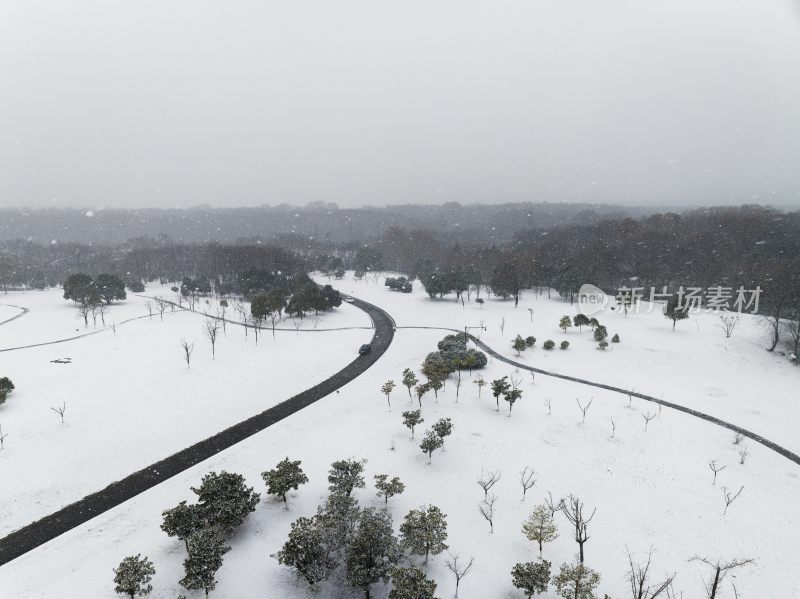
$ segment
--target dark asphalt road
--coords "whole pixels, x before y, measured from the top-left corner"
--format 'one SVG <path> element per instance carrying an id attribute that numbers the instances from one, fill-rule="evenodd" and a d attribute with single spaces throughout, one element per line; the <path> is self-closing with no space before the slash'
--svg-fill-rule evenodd
<path id="1" fill-rule="evenodd" d="M 286 400 L 281 403 L 145 468 L 109 485 L 105 488 L 9 534 L 0 540 L 0 565 L 5 564 L 122 503 L 280 421 L 332 393 L 364 372 L 382 356 L 393 340 L 395 324 L 388 314 L 376 306 L 354 299 L 352 304 L 368 313 L 374 325 L 375 330 L 371 343 L 372 351 L 364 356 L 359 356 L 341 370 L 321 383 Z M 358 347 L 351 349 L 355 355 Z"/>

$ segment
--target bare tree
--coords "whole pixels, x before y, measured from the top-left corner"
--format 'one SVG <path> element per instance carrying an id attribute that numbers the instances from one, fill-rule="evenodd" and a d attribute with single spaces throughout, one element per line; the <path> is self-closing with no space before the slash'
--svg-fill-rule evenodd
<path id="1" fill-rule="evenodd" d="M 591 399 L 590 400 L 586 406 L 582 405 L 579 399 L 577 398 L 576 397 L 576 401 L 582 413 L 582 424 L 585 423 L 585 416 L 593 401 L 593 398 Z"/>
<path id="2" fill-rule="evenodd" d="M 503 317 L 502 316 L 501 321 L 499 326 L 501 331 L 501 337 L 504 333 L 505 323 L 505 318 Z"/>
<path id="3" fill-rule="evenodd" d="M 647 431 L 649 422 L 657 416 L 657 414 L 655 413 L 650 412 L 644 413 L 643 411 L 642 416 L 645 422 L 645 426 L 644 429 L 646 433 Z"/>
<path id="4" fill-rule="evenodd" d="M 746 460 L 749 455 L 749 451 L 747 447 L 743 445 L 738 450 L 738 454 L 740 459 L 739 462 L 742 465 L 744 465 Z"/>
<path id="5" fill-rule="evenodd" d="M 157 309 L 159 313 L 160 318 L 163 322 L 163 316 L 169 304 L 164 300 L 160 298 L 155 299 Z"/>
<path id="6" fill-rule="evenodd" d="M 548 410 L 548 415 L 550 415 L 552 414 L 551 409 L 551 400 L 548 398 L 544 400 L 544 403 Z"/>
<path id="7" fill-rule="evenodd" d="M 739 497 L 743 490 L 744 486 L 742 485 L 738 491 L 734 494 L 731 490 L 730 492 L 726 487 L 723 487 L 723 494 L 725 502 L 725 507 L 723 515 L 726 515 L 728 507 Z"/>
<path id="8" fill-rule="evenodd" d="M 459 563 L 460 556 L 458 555 L 449 554 L 451 559 L 446 560 L 446 566 L 454 575 L 456 579 L 456 586 L 455 595 L 457 598 L 460 580 L 468 574 L 474 562 L 474 557 L 471 557 L 467 563 Z"/>
<path id="9" fill-rule="evenodd" d="M 486 499 L 489 491 L 501 478 L 501 473 L 499 470 L 492 472 L 486 473 L 482 470 L 480 478 L 476 481 L 479 486 L 484 490 L 484 499 Z"/>
<path id="10" fill-rule="evenodd" d="M 579 546 L 579 560 L 582 565 L 584 562 L 584 544 L 589 540 L 588 527 L 596 512 L 596 507 L 588 517 L 584 516 L 584 512 L 585 504 L 578 498 L 570 494 L 569 498 L 563 502 L 562 510 L 566 518 L 572 525 L 574 529 L 574 538 Z"/>
<path id="11" fill-rule="evenodd" d="M 204 332 L 211 344 L 212 348 L 212 359 L 215 359 L 215 346 L 220 326 L 219 321 L 215 319 L 211 318 L 207 318 L 205 322 L 205 328 Z"/>
<path id="12" fill-rule="evenodd" d="M 800 307 L 791 311 L 789 318 L 783 321 L 783 329 L 787 332 L 791 339 L 795 361 L 800 361 Z"/>
<path id="13" fill-rule="evenodd" d="M 718 466 L 716 460 L 711 459 L 708 464 L 713 473 L 713 479 L 712 486 L 715 486 L 717 475 L 718 473 L 726 468 L 726 466 Z"/>
<path id="14" fill-rule="evenodd" d="M 154 307 L 154 302 L 150 300 L 148 300 L 143 303 L 148 311 L 149 317 L 152 318 L 155 306 Z"/>
<path id="15" fill-rule="evenodd" d="M 563 510 L 565 502 L 565 498 L 561 498 L 556 502 L 553 497 L 551 492 L 548 492 L 548 495 L 545 499 L 545 504 L 550 512 L 552 518 L 558 512 Z"/>
<path id="16" fill-rule="evenodd" d="M 734 445 L 739 445 L 744 439 L 744 435 L 740 432 L 735 432 L 732 443 Z"/>
<path id="17" fill-rule="evenodd" d="M 65 402 L 62 402 L 62 406 L 58 407 L 51 407 L 50 409 L 55 412 L 60 416 L 62 425 L 64 422 L 64 416 L 66 408 Z"/>
<path id="18" fill-rule="evenodd" d="M 520 483 L 523 489 L 522 501 L 524 501 L 526 496 L 527 491 L 533 487 L 537 481 L 534 477 L 536 472 L 527 466 L 520 473 Z"/>
<path id="19" fill-rule="evenodd" d="M 704 581 L 706 589 L 707 599 L 715 599 L 719 590 L 720 586 L 728 573 L 732 570 L 755 562 L 753 559 L 735 559 L 731 561 L 723 563 L 719 560 L 712 562 L 707 558 L 703 558 L 695 555 L 690 561 L 695 561 L 703 563 L 711 567 L 714 573 L 713 578 L 709 581 Z"/>
<path id="20" fill-rule="evenodd" d="M 88 328 L 88 317 L 94 310 L 96 305 L 93 301 L 89 300 L 82 300 L 77 303 L 77 308 L 80 315 L 84 319 L 85 328 Z"/>
<path id="21" fill-rule="evenodd" d="M 632 393 L 635 392 L 635 389 L 630 389 L 627 394 L 629 399 L 629 403 L 628 408 L 631 408 L 632 410 Z"/>
<path id="22" fill-rule="evenodd" d="M 189 343 L 186 339 L 182 339 L 180 343 L 184 353 L 184 358 L 187 364 L 187 369 L 190 368 L 190 364 L 191 356 L 194 350 L 194 343 Z"/>
<path id="23" fill-rule="evenodd" d="M 111 329 L 114 334 L 115 337 L 116 335 L 116 323 L 114 322 L 112 322 L 110 326 Z"/>
<path id="24" fill-rule="evenodd" d="M 615 427 L 616 429 L 615 423 L 613 418 L 610 419 L 612 428 L 612 433 L 611 438 L 615 438 Z"/>
<path id="25" fill-rule="evenodd" d="M 275 339 L 275 330 L 277 322 L 280 320 L 280 315 L 278 311 L 273 310 L 269 313 L 268 318 L 270 319 L 272 332 L 273 336 L 273 339 Z"/>
<path id="26" fill-rule="evenodd" d="M 723 315 L 725 314 L 719 316 L 720 322 L 719 327 L 724 331 L 726 338 L 730 338 L 739 321 L 739 315 Z"/>
<path id="27" fill-rule="evenodd" d="M 244 329 L 246 339 L 248 334 L 248 317 L 247 310 L 242 301 L 236 301 L 234 304 L 234 311 L 238 313 L 242 322 Z"/>
<path id="28" fill-rule="evenodd" d="M 97 314 L 99 314 L 101 318 L 101 322 L 105 327 L 105 317 L 109 312 L 109 308 L 107 304 L 101 303 L 97 306 Z"/>
<path id="29" fill-rule="evenodd" d="M 632 599 L 655 599 L 663 594 L 666 598 L 676 574 L 669 576 L 663 581 L 659 583 L 650 584 L 649 579 L 653 550 L 651 546 L 647 557 L 647 561 L 643 564 L 639 563 L 634 563 L 633 558 L 629 550 L 627 551 L 629 562 L 629 575 L 628 575 Z"/>
<path id="30" fill-rule="evenodd" d="M 2 426 L 1 424 L 0 426 L 0 449 L 1 451 L 4 447 L 4 440 L 8 435 L 7 433 L 3 433 Z"/>
<path id="31" fill-rule="evenodd" d="M 486 520 L 490 525 L 490 533 L 493 533 L 494 506 L 498 498 L 493 494 L 485 498 L 483 502 L 479 505 L 479 509 L 481 513 Z"/>

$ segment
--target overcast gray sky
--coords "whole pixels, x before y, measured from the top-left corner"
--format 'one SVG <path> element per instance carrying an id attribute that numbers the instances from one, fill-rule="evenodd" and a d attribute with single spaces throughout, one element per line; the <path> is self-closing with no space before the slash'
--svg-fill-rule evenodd
<path id="1" fill-rule="evenodd" d="M 573 201 L 646 204 L 800 204 L 800 2 L 796 0 L 392 0 L 245 1 L 241 0 L 0 0 L 0 206 L 167 207 L 207 204 L 229 206 L 330 201 L 346 206 L 444 202 Z"/>

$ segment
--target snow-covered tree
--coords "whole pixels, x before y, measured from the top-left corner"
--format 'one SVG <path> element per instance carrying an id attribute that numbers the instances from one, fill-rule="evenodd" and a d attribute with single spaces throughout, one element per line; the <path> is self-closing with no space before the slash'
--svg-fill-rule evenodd
<path id="1" fill-rule="evenodd" d="M 549 584 L 551 563 L 543 560 L 542 562 L 537 562 L 517 563 L 513 568 L 511 572 L 512 578 L 512 584 L 523 591 L 528 599 L 534 595 L 546 592 Z"/>
<path id="2" fill-rule="evenodd" d="M 582 330 L 582 326 L 589 326 L 590 324 L 589 318 L 585 314 L 579 313 L 573 318 L 573 322 L 574 326 L 578 327 L 580 332 Z"/>
<path id="3" fill-rule="evenodd" d="M 420 447 L 424 453 L 428 454 L 429 458 L 429 465 L 431 462 L 433 452 L 443 446 L 443 441 L 441 437 L 432 430 L 427 430 L 424 437 Z"/>
<path id="4" fill-rule="evenodd" d="M 184 563 L 185 577 L 179 581 L 181 585 L 188 590 L 203 590 L 207 596 L 217 586 L 216 575 L 223 562 L 223 555 L 229 551 L 230 547 L 226 545 L 216 530 L 207 529 L 196 532 L 189 538 L 188 547 L 188 556 Z"/>
<path id="5" fill-rule="evenodd" d="M 378 492 L 376 496 L 385 498 L 385 505 L 388 505 L 388 499 L 396 495 L 400 494 L 405 490 L 405 486 L 398 477 L 389 478 L 387 474 L 374 475 L 375 485 Z"/>
<path id="6" fill-rule="evenodd" d="M 512 409 L 515 402 L 522 397 L 522 389 L 519 388 L 520 382 L 521 381 L 515 380 L 512 377 L 510 386 L 503 394 L 503 398 L 509 405 L 509 414 Z"/>
<path id="7" fill-rule="evenodd" d="M 268 494 L 281 497 L 285 505 L 287 502 L 286 494 L 292 489 L 297 490 L 299 486 L 308 482 L 308 477 L 300 467 L 301 461 L 290 461 L 288 457 L 278 463 L 274 469 L 261 473 L 262 479 L 266 482 Z"/>
<path id="8" fill-rule="evenodd" d="M 572 320 L 569 315 L 565 315 L 561 317 L 559 322 L 559 326 L 566 334 L 567 329 L 572 327 Z"/>
<path id="9" fill-rule="evenodd" d="M 188 551 L 188 538 L 195 532 L 206 525 L 203 507 L 197 504 L 189 504 L 185 501 L 181 501 L 176 507 L 166 510 L 162 512 L 163 522 L 160 527 L 168 536 L 175 537 L 184 542 Z"/>
<path id="10" fill-rule="evenodd" d="M 564 599 L 595 599 L 594 591 L 599 583 L 600 577 L 598 573 L 582 564 L 571 566 L 567 564 L 562 564 L 558 575 L 553 578 L 553 582 L 556 588 L 558 595 Z"/>
<path id="11" fill-rule="evenodd" d="M 431 389 L 430 383 L 422 383 L 424 384 L 419 384 L 415 386 L 415 392 L 418 399 L 419 405 L 421 409 L 422 406 L 421 401 L 423 396 Z"/>
<path id="12" fill-rule="evenodd" d="M 600 342 L 604 341 L 608 335 L 606 327 L 602 325 L 599 325 L 594 328 L 594 332 L 593 334 L 595 341 Z"/>
<path id="13" fill-rule="evenodd" d="M 396 568 L 392 571 L 392 583 L 393 587 L 389 594 L 389 599 L 436 599 L 434 594 L 437 586 L 435 582 L 427 578 L 422 570 L 414 567 Z"/>
<path id="14" fill-rule="evenodd" d="M 331 493 L 324 504 L 317 509 L 316 519 L 324 534 L 326 542 L 331 548 L 344 549 L 352 536 L 361 510 L 356 499 L 342 493 Z"/>
<path id="15" fill-rule="evenodd" d="M 401 558 L 402 554 L 399 544 L 393 533 L 392 520 L 388 512 L 377 511 L 373 508 L 366 508 L 360 513 L 356 527 L 346 548 L 345 557 L 345 578 L 350 586 L 363 591 L 366 599 L 370 599 L 370 587 L 379 581 L 388 582 L 392 571 Z"/>
<path id="16" fill-rule="evenodd" d="M 545 505 L 536 505 L 528 519 L 523 523 L 522 530 L 528 540 L 538 543 L 539 549 L 539 557 L 542 557 L 543 544 L 554 541 L 558 537 L 557 530 L 553 515 L 549 508 Z"/>
<path id="17" fill-rule="evenodd" d="M 409 398 L 412 399 L 411 389 L 419 382 L 414 372 L 410 368 L 405 368 L 402 374 L 402 384 L 407 387 Z"/>
<path id="18" fill-rule="evenodd" d="M 677 297 L 671 297 L 668 301 L 664 309 L 664 313 L 665 317 L 673 322 L 673 331 L 677 321 L 689 318 L 689 305 L 679 307 L 678 302 L 679 301 Z"/>
<path id="19" fill-rule="evenodd" d="M 6 401 L 8 395 L 15 389 L 15 385 L 13 383 L 8 377 L 4 376 L 5 377 L 0 377 L 0 406 Z"/>
<path id="20" fill-rule="evenodd" d="M 223 471 L 219 473 L 212 472 L 203 477 L 199 488 L 191 488 L 198 496 L 198 502 L 202 506 L 204 517 L 210 525 L 217 526 L 226 534 L 231 534 L 237 527 L 241 525 L 247 515 L 255 510 L 260 498 L 258 493 L 253 492 L 253 487 L 247 487 L 243 475 Z"/>
<path id="21" fill-rule="evenodd" d="M 391 409 L 390 397 L 391 393 L 396 386 L 393 380 L 389 380 L 384 383 L 381 388 L 381 392 L 386 395 L 388 404 L 390 409 Z"/>
<path id="22" fill-rule="evenodd" d="M 153 588 L 150 582 L 155 573 L 155 569 L 152 562 L 146 557 L 142 558 L 140 553 L 135 556 L 131 556 L 125 557 L 114 571 L 115 593 L 126 595 L 132 599 L 138 596 L 144 596 L 149 594 Z"/>
<path id="23" fill-rule="evenodd" d="M 482 376 L 477 376 L 479 377 L 472 382 L 478 387 L 478 398 L 480 399 L 483 386 L 487 384 L 485 380 Z"/>
<path id="24" fill-rule="evenodd" d="M 510 390 L 511 386 L 506 375 L 498 379 L 493 380 L 491 384 L 492 394 L 495 397 L 497 405 L 497 411 L 499 411 L 499 400 L 500 396 L 504 394 Z"/>
<path id="25" fill-rule="evenodd" d="M 424 561 L 427 563 L 430 554 L 437 555 L 449 547 L 444 543 L 447 538 L 447 530 L 446 515 L 436 506 L 423 507 L 409 511 L 400 527 L 401 545 L 411 553 L 425 556 Z"/>
<path id="26" fill-rule="evenodd" d="M 326 579 L 335 569 L 337 565 L 337 560 L 333 550 L 329 545 L 318 518 L 309 518 L 301 517 L 291 524 L 291 529 L 287 540 L 280 551 L 274 555 L 278 562 L 293 569 L 312 586 Z"/>
<path id="27" fill-rule="evenodd" d="M 520 356 L 521 352 L 525 350 L 528 347 L 524 339 L 518 334 L 512 342 L 512 348 L 517 352 L 517 356 Z"/>
<path id="28" fill-rule="evenodd" d="M 417 425 L 421 424 L 424 420 L 421 415 L 421 410 L 415 410 L 413 411 L 407 411 L 402 413 L 404 425 L 411 430 L 411 438 L 414 439 L 414 430 Z"/>
<path id="29" fill-rule="evenodd" d="M 433 424 L 431 428 L 442 440 L 442 446 L 444 443 L 444 439 L 452 433 L 453 426 L 450 418 L 442 418 Z"/>
<path id="30" fill-rule="evenodd" d="M 354 488 L 364 488 L 365 484 L 364 478 L 362 474 L 366 463 L 365 459 L 359 460 L 349 459 L 336 461 L 332 464 L 328 474 L 329 490 L 332 493 L 340 493 L 349 496 Z"/>

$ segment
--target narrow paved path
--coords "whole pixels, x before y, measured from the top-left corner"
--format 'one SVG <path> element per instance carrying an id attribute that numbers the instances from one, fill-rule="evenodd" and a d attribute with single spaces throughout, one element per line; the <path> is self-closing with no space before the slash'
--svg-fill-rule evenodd
<path id="1" fill-rule="evenodd" d="M 24 307 L 8 304 L 0 304 L 1 305 L 21 310 L 19 314 L 0 322 L 0 325 L 3 325 L 22 317 L 30 311 L 29 309 Z"/>
<path id="2" fill-rule="evenodd" d="M 477 346 L 498 360 L 518 368 L 547 376 L 561 379 L 634 397 L 658 404 L 690 415 L 699 418 L 741 434 L 751 439 L 797 464 L 800 465 L 800 456 L 754 432 L 710 415 L 690 408 L 641 393 L 618 387 L 545 370 L 517 362 L 501 354 L 473 335 L 469 335 L 470 340 L 474 342 Z M 425 329 L 440 330 L 463 334 L 463 330 L 440 327 L 410 326 L 401 326 L 396 329 Z"/>
<path id="3" fill-rule="evenodd" d="M 393 340 L 395 323 L 387 313 L 374 305 L 354 299 L 351 305 L 366 311 L 375 326 L 369 354 L 358 357 L 337 373 L 313 387 L 290 398 L 281 403 L 120 480 L 99 491 L 63 508 L 0 539 L 0 565 L 5 564 L 122 503 L 280 421 L 330 394 L 362 374 L 383 355 Z"/>

